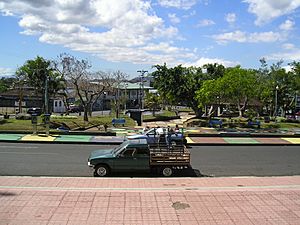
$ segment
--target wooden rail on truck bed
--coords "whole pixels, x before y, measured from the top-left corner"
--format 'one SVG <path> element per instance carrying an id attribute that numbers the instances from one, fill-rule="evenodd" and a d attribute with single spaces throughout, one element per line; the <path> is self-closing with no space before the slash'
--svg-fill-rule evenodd
<path id="1" fill-rule="evenodd" d="M 150 152 L 150 165 L 164 165 L 181 166 L 185 166 L 190 165 L 190 153 L 188 149 L 183 145 L 169 145 L 171 146 L 166 145 L 162 145 L 154 144 L 156 145 L 151 145 L 149 146 Z"/>

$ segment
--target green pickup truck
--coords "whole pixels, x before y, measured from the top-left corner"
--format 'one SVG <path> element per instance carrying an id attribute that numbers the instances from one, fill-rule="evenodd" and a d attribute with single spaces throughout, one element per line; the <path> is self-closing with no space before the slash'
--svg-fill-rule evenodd
<path id="1" fill-rule="evenodd" d="M 181 146 L 177 145 L 163 145 L 155 144 L 149 145 L 145 139 L 138 139 L 136 140 L 129 140 L 125 141 L 120 145 L 114 149 L 93 151 L 88 158 L 88 166 L 94 170 L 94 176 L 101 177 L 107 176 L 114 172 L 131 172 L 135 171 L 144 172 L 149 172 L 153 174 L 160 174 L 164 176 L 171 176 L 174 174 L 174 170 L 181 170 L 190 168 L 190 153 L 184 145 Z"/>

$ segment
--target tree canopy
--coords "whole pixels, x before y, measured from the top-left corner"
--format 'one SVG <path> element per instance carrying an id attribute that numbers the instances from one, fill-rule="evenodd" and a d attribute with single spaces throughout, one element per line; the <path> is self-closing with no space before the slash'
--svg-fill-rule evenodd
<path id="1" fill-rule="evenodd" d="M 58 72 L 52 68 L 51 61 L 49 60 L 44 59 L 43 57 L 37 56 L 35 59 L 26 61 L 25 64 L 17 69 L 16 74 L 18 80 L 22 80 L 25 83 L 34 88 L 36 93 L 43 96 L 45 93 L 45 89 L 47 86 L 47 94 L 54 95 L 61 89 L 61 84 L 62 78 Z"/>
<path id="2" fill-rule="evenodd" d="M 295 99 L 300 87 L 300 62 L 294 62 L 290 63 L 291 71 L 286 71 L 282 66 L 282 62 L 280 61 L 269 66 L 265 59 L 260 59 L 261 66 L 258 70 L 250 69 L 244 69 L 239 66 L 228 68 L 218 64 L 207 64 L 202 67 L 184 67 L 180 65 L 169 69 L 166 64 L 153 66 L 157 70 L 152 73 L 154 80 L 154 84 L 162 98 L 166 100 L 168 104 L 183 104 L 192 108 L 198 117 L 202 111 L 208 107 L 210 108 L 209 114 L 213 115 L 217 106 L 224 105 L 230 105 L 236 109 L 241 117 L 243 116 L 245 111 L 251 106 L 258 114 L 264 112 L 271 115 L 275 110 L 275 94 L 277 94 L 277 103 L 282 116 L 287 111 L 295 110 Z"/>

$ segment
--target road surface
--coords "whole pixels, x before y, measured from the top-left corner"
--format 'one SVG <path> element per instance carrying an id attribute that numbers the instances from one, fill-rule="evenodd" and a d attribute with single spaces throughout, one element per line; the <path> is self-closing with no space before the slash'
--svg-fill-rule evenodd
<path id="1" fill-rule="evenodd" d="M 203 175 L 216 176 L 271 176 L 294 175 L 300 175 L 300 153 L 299 146 L 293 146 L 201 146 L 191 148 L 192 160 L 191 164 L 194 170 L 192 173 L 182 174 L 179 176 L 199 176 Z M 10 175 L 19 176 L 92 176 L 92 173 L 87 165 L 87 159 L 90 152 L 96 149 L 105 149 L 114 147 L 116 146 L 95 145 L 55 144 L 51 144 L 9 143 L 2 142 L 0 146 L 0 176 Z M 132 174 L 128 175 L 124 174 L 117 174 L 113 176 L 132 176 Z M 137 174 L 136 176 L 150 176 L 146 174 Z"/>

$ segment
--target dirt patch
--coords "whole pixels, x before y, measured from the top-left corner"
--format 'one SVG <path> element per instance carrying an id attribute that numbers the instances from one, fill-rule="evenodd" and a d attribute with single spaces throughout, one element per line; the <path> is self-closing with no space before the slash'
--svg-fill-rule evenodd
<path id="1" fill-rule="evenodd" d="M 172 207 L 176 210 L 180 210 L 185 209 L 190 207 L 190 205 L 186 203 L 176 202 L 172 204 Z"/>

